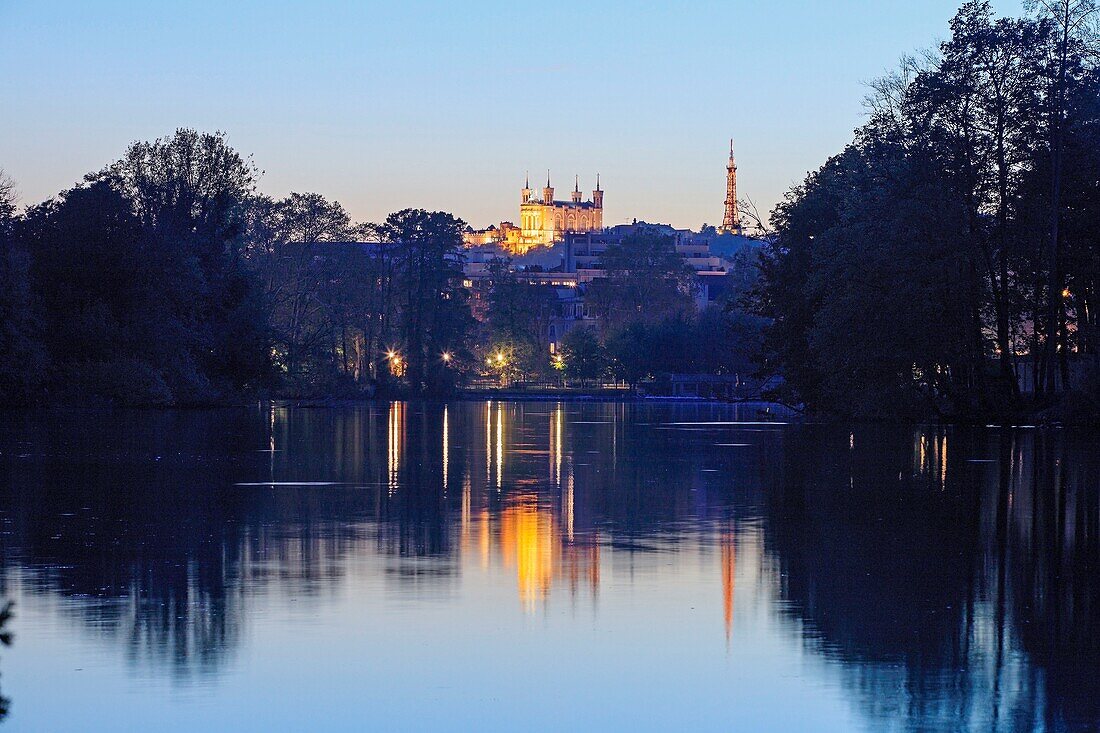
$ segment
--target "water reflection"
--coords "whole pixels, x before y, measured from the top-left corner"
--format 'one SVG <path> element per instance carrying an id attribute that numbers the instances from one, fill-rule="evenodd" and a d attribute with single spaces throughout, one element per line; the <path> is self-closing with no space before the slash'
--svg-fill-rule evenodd
<path id="1" fill-rule="evenodd" d="M 250 411 L 9 414 L 0 419 L 0 505 L 4 581 L 32 626 L 63 618 L 142 674 L 180 680 L 247 676 L 260 625 L 270 618 L 319 618 L 337 608 L 367 609 L 365 597 L 407 604 L 374 622 L 401 627 L 410 609 L 450 608 L 458 625 L 464 611 L 551 621 L 568 608 L 571 636 L 597 621 L 613 633 L 677 638 L 686 651 L 670 672 L 691 681 L 713 662 L 708 681 L 734 675 L 722 660 L 747 658 L 768 638 L 770 658 L 793 645 L 821 664 L 798 672 L 837 692 L 837 705 L 856 711 L 832 725 L 935 730 L 1089 729 L 1100 721 L 1100 582 L 1095 578 L 1100 552 L 1100 447 L 1095 438 L 1058 431 L 833 428 L 762 423 L 750 407 L 497 402 L 387 405 L 341 410 L 296 410 L 267 406 Z M 639 627 L 639 618 L 669 608 L 668 626 Z M 624 648 L 598 639 L 590 652 L 613 660 Z M 743 683 L 782 689 L 763 672 Z M 717 658 L 690 645 L 696 635 L 709 640 Z M 703 613 L 678 602 L 697 598 Z"/>

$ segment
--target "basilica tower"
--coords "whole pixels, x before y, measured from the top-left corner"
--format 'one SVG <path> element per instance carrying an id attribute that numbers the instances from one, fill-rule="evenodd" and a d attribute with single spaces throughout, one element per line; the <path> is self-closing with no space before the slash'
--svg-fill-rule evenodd
<path id="1" fill-rule="evenodd" d="M 737 170 L 734 154 L 733 138 L 731 139 L 729 157 L 727 165 L 727 188 L 723 220 L 720 232 L 724 234 L 741 234 L 742 230 L 738 209 L 737 194 L 737 180 L 736 176 Z"/>

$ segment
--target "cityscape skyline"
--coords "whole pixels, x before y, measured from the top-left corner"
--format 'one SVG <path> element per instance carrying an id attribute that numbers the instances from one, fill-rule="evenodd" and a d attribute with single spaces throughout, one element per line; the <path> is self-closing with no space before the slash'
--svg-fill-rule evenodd
<path id="1" fill-rule="evenodd" d="M 456 8 L 432 3 L 298 6 L 288 2 L 176 7 L 147 6 L 118 0 L 92 7 L 64 1 L 44 8 L 12 3 L 0 4 L 0 59 L 17 72 L 0 79 L 0 91 L 10 103 L 0 124 L 0 165 L 17 182 L 22 204 L 33 204 L 59 193 L 120 156 L 130 142 L 168 136 L 178 127 L 226 131 L 230 143 L 264 170 L 258 189 L 275 197 L 311 190 L 340 201 L 358 221 L 378 221 L 391 211 L 413 206 L 452 212 L 478 229 L 511 214 L 515 188 L 525 171 L 553 170 L 561 181 L 600 174 L 615 193 L 607 208 L 607 226 L 640 218 L 691 228 L 722 223 L 725 149 L 730 135 L 737 137 L 741 192 L 765 211 L 843 145 L 863 119 L 864 83 L 896 67 L 900 50 L 916 52 L 946 35 L 955 0 L 891 8 L 854 0 L 822 6 L 794 1 L 763 7 L 738 2 L 724 7 L 653 8 L 632 11 L 617 1 L 586 9 L 583 20 L 563 6 L 521 7 L 489 0 Z M 1021 12 L 1019 0 L 996 1 L 998 15 Z"/>

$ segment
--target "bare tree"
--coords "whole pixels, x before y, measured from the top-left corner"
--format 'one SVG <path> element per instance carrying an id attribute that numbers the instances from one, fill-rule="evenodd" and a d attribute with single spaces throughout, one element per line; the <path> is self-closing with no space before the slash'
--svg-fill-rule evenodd
<path id="1" fill-rule="evenodd" d="M 0 221 L 4 221 L 9 220 L 14 217 L 16 205 L 18 197 L 14 180 L 0 167 Z"/>
<path id="2" fill-rule="evenodd" d="M 747 220 L 748 226 L 743 228 L 748 230 L 754 236 L 761 238 L 768 238 L 773 234 L 767 215 L 759 211 L 757 206 L 750 197 L 745 197 L 738 200 L 738 209 L 743 218 Z"/>

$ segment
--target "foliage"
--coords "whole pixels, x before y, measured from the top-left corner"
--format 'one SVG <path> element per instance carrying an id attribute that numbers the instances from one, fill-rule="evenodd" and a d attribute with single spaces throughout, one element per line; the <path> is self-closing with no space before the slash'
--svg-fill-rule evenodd
<path id="1" fill-rule="evenodd" d="M 1096 210 L 1100 163 L 1095 146 L 1097 75 L 1078 51 L 1059 78 L 1059 34 L 1051 18 L 995 19 L 988 2 L 973 0 L 959 10 L 938 55 L 905 63 L 898 73 L 876 83 L 869 104 L 871 116 L 846 149 L 788 193 L 772 214 L 775 231 L 761 258 L 762 279 L 753 296 L 755 312 L 769 319 L 762 352 L 765 370 L 783 375 L 788 399 L 802 401 L 822 411 L 853 415 L 945 415 L 961 419 L 1007 416 L 1027 407 L 1018 387 L 1018 371 L 1026 366 L 1039 374 L 1039 395 L 1053 396 L 1051 376 L 1061 369 L 1064 383 L 1071 353 L 1095 360 L 1097 348 L 1087 340 L 1095 325 L 1097 217 L 1077 213 Z M 1054 138 L 1072 154 L 1055 174 Z M 1062 181 L 1058 204 L 1050 193 L 1056 177 Z M 1068 300 L 1062 292 L 1070 282 L 1076 284 Z"/>
<path id="2" fill-rule="evenodd" d="M 282 377 L 282 393 L 295 396 L 318 396 L 348 389 L 366 372 L 365 336 L 372 316 L 377 310 L 375 260 L 366 249 L 353 241 L 357 233 L 348 213 L 338 202 L 330 202 L 317 193 L 294 193 L 279 202 L 257 196 L 251 201 L 247 258 L 262 280 L 272 333 L 274 365 Z"/>
<path id="3" fill-rule="evenodd" d="M 565 375 L 572 379 L 589 380 L 602 379 L 607 373 L 609 365 L 607 351 L 596 334 L 592 329 L 581 327 L 569 331 L 561 341 L 561 354 Z"/>
<path id="4" fill-rule="evenodd" d="M 213 398 L 214 389 L 208 374 L 199 366 L 203 344 L 197 332 L 201 309 L 202 278 L 177 249 L 167 246 L 159 238 L 148 236 L 126 198 L 107 181 L 97 180 L 32 209 L 18 227 L 17 237 L 30 256 L 29 284 L 41 306 L 43 322 L 41 340 L 49 361 L 46 389 L 60 396 L 94 397 L 130 404 L 167 404 L 177 401 L 201 401 Z"/>
<path id="5" fill-rule="evenodd" d="M 390 215 L 380 227 L 381 238 L 393 247 L 394 279 L 398 313 L 397 333 L 408 365 L 406 380 L 414 391 L 437 392 L 446 389 L 453 379 L 448 365 L 441 358 L 441 354 L 466 350 L 465 337 L 473 322 L 461 276 L 463 221 L 445 213 L 413 209 L 406 209 Z"/>
<path id="6" fill-rule="evenodd" d="M 511 344 L 514 357 L 512 364 L 519 378 L 546 377 L 550 366 L 548 358 L 549 350 L 548 336 L 549 326 L 557 299 L 554 289 L 548 286 L 528 283 L 519 279 L 508 261 L 498 260 L 489 263 L 490 285 L 488 314 L 489 340 L 494 344 L 504 342 Z"/>
<path id="7" fill-rule="evenodd" d="M 27 404 L 39 389 L 46 364 L 44 351 L 41 344 L 41 324 L 38 305 L 30 287 L 29 276 L 30 261 L 25 250 L 17 244 L 14 234 L 16 223 L 16 199 L 14 182 L 0 170 L 0 397 L 6 397 L 10 404 Z"/>
<path id="8" fill-rule="evenodd" d="M 710 307 L 688 318 L 677 316 L 655 323 L 634 322 L 608 336 L 606 345 L 613 375 L 634 386 L 646 378 L 672 373 L 689 374 L 736 375 L 751 376 L 756 370 L 751 357 L 759 351 L 762 319 L 745 313 L 731 303 Z"/>
<path id="9" fill-rule="evenodd" d="M 653 322 L 677 314 L 686 315 L 692 313 L 694 292 L 694 273 L 675 250 L 673 238 L 652 232 L 641 231 L 606 249 L 601 258 L 606 277 L 595 279 L 589 286 L 587 297 L 606 334 L 634 322 Z"/>

